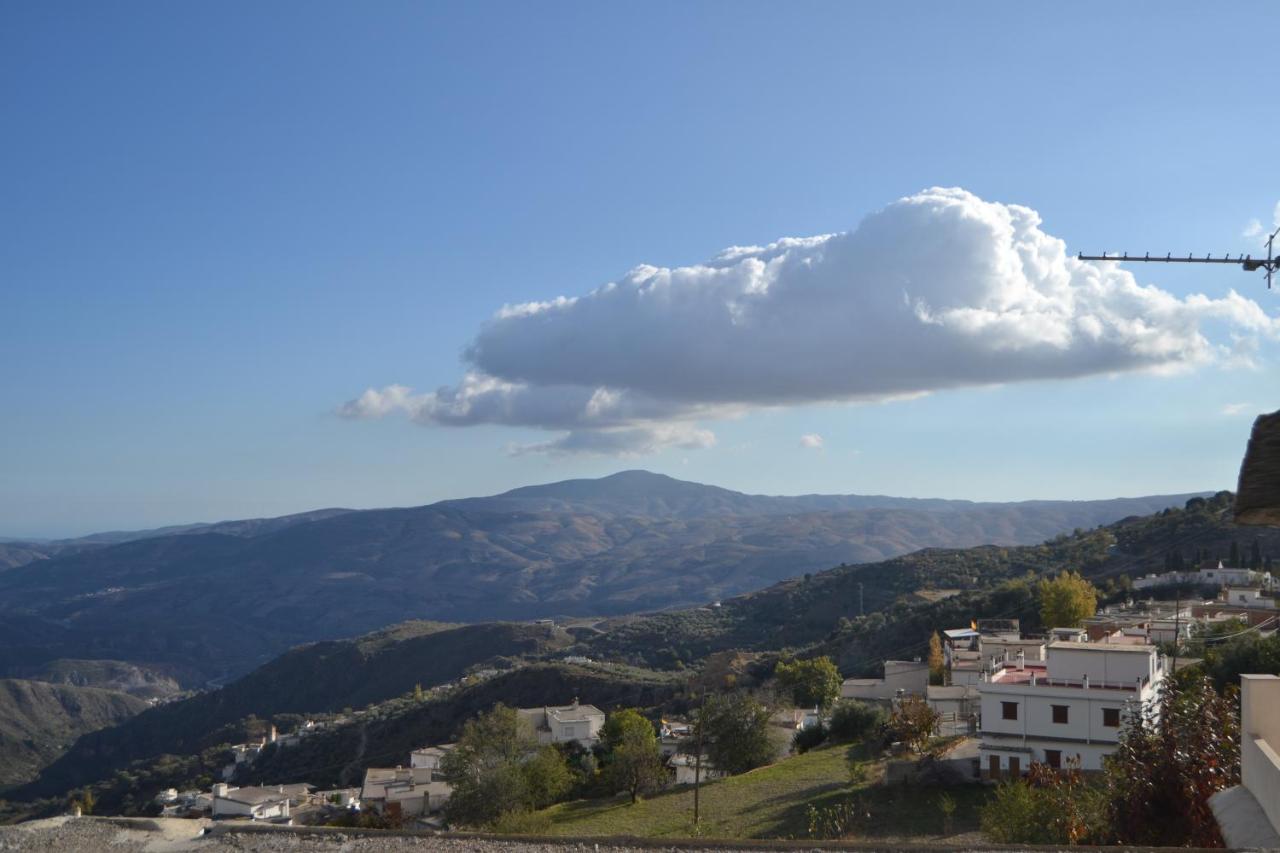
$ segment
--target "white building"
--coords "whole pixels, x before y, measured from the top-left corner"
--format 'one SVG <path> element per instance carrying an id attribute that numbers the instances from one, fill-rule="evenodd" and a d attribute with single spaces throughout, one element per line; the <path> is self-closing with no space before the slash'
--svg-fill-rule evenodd
<path id="1" fill-rule="evenodd" d="M 686 754 L 677 754 L 671 757 L 669 764 L 675 771 L 675 781 L 676 785 L 694 784 L 696 775 L 704 782 L 724 777 L 726 774 L 714 768 L 710 763 L 706 756 L 702 757 L 700 764 L 695 761 L 695 756 Z"/>
<path id="2" fill-rule="evenodd" d="M 410 755 L 410 767 L 416 769 L 421 768 L 435 770 L 439 770 L 444 756 L 457 745 L 451 743 L 437 746 L 424 747 L 412 751 Z"/>
<path id="3" fill-rule="evenodd" d="M 884 665 L 884 677 L 880 679 L 847 679 L 842 683 L 841 698 L 863 700 L 890 700 L 899 695 L 899 690 L 904 695 L 913 695 L 924 696 L 929 677 L 929 664 L 919 661 L 895 661 L 885 660 Z"/>
<path id="4" fill-rule="evenodd" d="M 564 706 L 545 706 L 541 708 L 519 709 L 518 713 L 532 728 L 540 744 L 568 743 L 576 740 L 585 747 L 591 747 L 599 741 L 599 734 L 605 723 L 605 713 L 595 706 L 580 704 L 576 698 L 572 704 Z"/>
<path id="5" fill-rule="evenodd" d="M 212 813 L 213 818 L 248 818 L 252 820 L 288 819 L 290 815 L 290 794 L 278 787 L 268 788 L 258 787 L 232 788 L 223 782 L 213 786 Z"/>
<path id="6" fill-rule="evenodd" d="M 1262 594 L 1262 588 L 1255 586 L 1228 586 L 1222 591 L 1221 598 L 1225 603 L 1240 607 L 1276 609 L 1276 599 Z"/>
<path id="7" fill-rule="evenodd" d="M 439 776 L 437 770 L 428 767 L 367 768 L 360 796 L 361 803 L 381 813 L 408 817 L 432 813 L 441 809 L 448 800 L 453 788 Z"/>
<path id="8" fill-rule="evenodd" d="M 1084 770 L 1101 770 L 1103 756 L 1115 750 L 1125 713 L 1153 700 L 1165 673 L 1165 663 L 1155 646 L 1108 643 L 1053 642 L 1048 646 L 1045 663 L 1009 662 L 994 668 L 978 686 L 981 697 L 981 754 L 984 774 L 991 778 L 1020 775 L 1034 762 L 1062 768 L 1071 758 L 1078 758 Z"/>
<path id="9" fill-rule="evenodd" d="M 1271 849 L 1280 848 L 1280 676 L 1246 674 L 1241 676 L 1241 785 L 1215 793 L 1210 802 L 1227 846 L 1232 848 Z"/>

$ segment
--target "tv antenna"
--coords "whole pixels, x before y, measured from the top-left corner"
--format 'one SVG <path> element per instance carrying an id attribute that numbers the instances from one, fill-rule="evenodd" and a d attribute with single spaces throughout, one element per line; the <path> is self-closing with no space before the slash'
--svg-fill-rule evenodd
<path id="1" fill-rule="evenodd" d="M 1163 258 L 1146 253 L 1142 256 L 1132 256 L 1127 253 L 1116 255 L 1105 253 L 1099 256 L 1086 256 L 1081 253 L 1077 255 L 1078 260 L 1087 261 L 1138 262 L 1221 264 L 1240 265 L 1245 272 L 1253 272 L 1259 269 L 1264 269 L 1268 289 L 1272 288 L 1273 275 L 1280 267 L 1280 259 L 1275 256 L 1273 251 L 1275 239 L 1280 233 L 1279 226 L 1268 237 L 1266 243 L 1267 255 L 1265 259 L 1255 259 L 1250 255 L 1241 254 L 1236 258 L 1231 258 L 1229 254 L 1219 258 L 1206 254 L 1202 259 L 1189 254 L 1185 257 L 1173 257 L 1170 253 Z"/>

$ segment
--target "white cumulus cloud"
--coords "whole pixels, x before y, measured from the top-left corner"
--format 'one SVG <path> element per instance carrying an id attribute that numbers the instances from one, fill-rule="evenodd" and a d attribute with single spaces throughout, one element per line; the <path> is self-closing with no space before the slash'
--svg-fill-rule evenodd
<path id="1" fill-rule="evenodd" d="M 824 446 L 824 438 L 819 434 L 813 433 L 805 434 L 800 437 L 800 446 L 806 449 L 821 450 Z"/>
<path id="2" fill-rule="evenodd" d="M 1247 412 L 1252 408 L 1252 404 L 1248 403 L 1230 403 L 1224 405 L 1221 410 L 1222 414 L 1229 417 L 1236 416 Z"/>
<path id="3" fill-rule="evenodd" d="M 501 424 L 550 430 L 558 434 L 517 452 L 643 454 L 670 447 L 709 447 L 715 437 L 696 422 L 737 416 L 758 408 L 903 398 L 945 389 L 1138 371 L 1170 371 L 1247 358 L 1260 337 L 1280 336 L 1280 321 L 1234 290 L 1219 299 L 1197 294 L 1183 298 L 1137 280 L 1115 263 L 1081 262 L 1068 255 L 1063 241 L 1042 231 L 1039 214 L 1027 207 L 985 201 L 962 189 L 933 188 L 895 202 L 868 216 L 852 231 L 728 249 L 703 264 L 672 268 L 643 265 L 587 294 L 504 307 L 480 329 L 464 353 L 469 368 L 458 385 L 418 394 L 399 384 L 368 390 L 338 409 L 347 417 L 381 417 L 398 411 L 425 425 Z"/>

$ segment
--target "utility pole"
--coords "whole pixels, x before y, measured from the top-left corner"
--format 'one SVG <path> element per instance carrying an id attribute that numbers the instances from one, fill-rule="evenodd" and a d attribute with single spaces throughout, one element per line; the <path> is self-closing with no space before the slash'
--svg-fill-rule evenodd
<path id="1" fill-rule="evenodd" d="M 694 804 L 694 811 L 693 822 L 696 829 L 699 825 L 700 817 L 700 799 L 701 761 L 703 750 L 703 731 L 705 714 L 706 687 L 704 683 L 702 687 L 696 730 L 695 761 Z"/>
<path id="2" fill-rule="evenodd" d="M 1260 269 L 1264 269 L 1268 289 L 1272 288 L 1273 275 L 1280 267 L 1280 259 L 1275 256 L 1273 251 L 1276 238 L 1280 233 L 1279 226 L 1268 237 L 1266 242 L 1267 254 L 1266 259 L 1255 259 L 1248 255 L 1240 255 L 1233 260 L 1228 254 L 1220 258 L 1215 258 L 1208 254 L 1203 258 L 1193 257 L 1190 253 L 1184 258 L 1175 258 L 1168 252 L 1164 258 L 1152 257 L 1149 252 L 1141 256 L 1131 256 L 1127 253 L 1112 255 L 1106 253 L 1096 256 L 1086 256 L 1081 253 L 1076 256 L 1078 260 L 1089 261 L 1219 264 L 1239 265 L 1245 272 L 1252 272 Z"/>
<path id="3" fill-rule="evenodd" d="M 859 604 L 859 616 L 864 616 L 865 614 L 863 590 L 863 582 L 858 582 Z"/>

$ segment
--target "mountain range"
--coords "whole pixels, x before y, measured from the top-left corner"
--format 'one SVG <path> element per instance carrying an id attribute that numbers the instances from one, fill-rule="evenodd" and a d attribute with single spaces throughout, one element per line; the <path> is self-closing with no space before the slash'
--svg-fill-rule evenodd
<path id="1" fill-rule="evenodd" d="M 359 634 L 409 619 L 467 622 L 565 615 L 610 615 L 672 608 L 721 599 L 836 564 L 873 562 L 924 548 L 1024 544 L 1185 503 L 1190 494 L 1107 500 L 988 503 L 850 495 L 757 496 L 640 471 L 630 471 L 595 480 L 578 480 L 521 488 L 494 497 L 452 500 L 415 508 L 319 511 L 286 517 L 173 528 L 136 534 L 118 533 L 58 543 L 32 543 L 44 555 L 0 572 L 0 675 L 49 660 L 110 658 L 149 665 L 191 684 L 238 675 L 299 643 Z"/>

